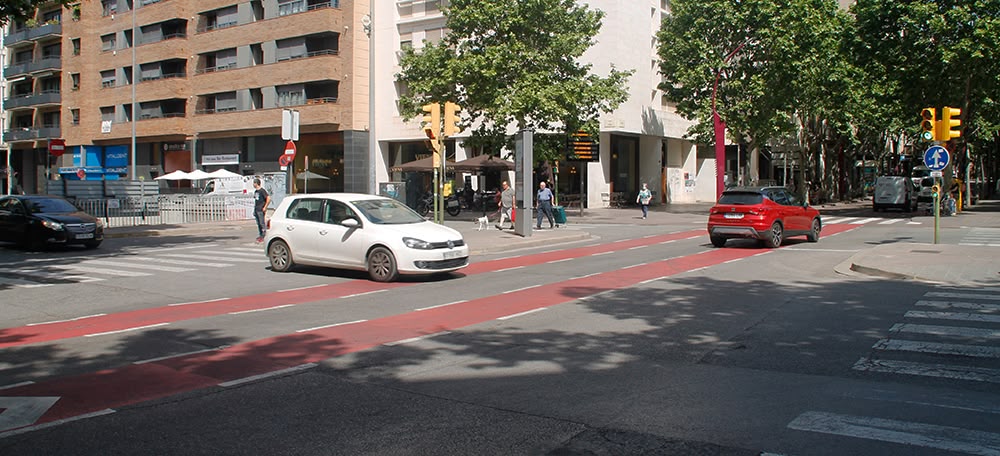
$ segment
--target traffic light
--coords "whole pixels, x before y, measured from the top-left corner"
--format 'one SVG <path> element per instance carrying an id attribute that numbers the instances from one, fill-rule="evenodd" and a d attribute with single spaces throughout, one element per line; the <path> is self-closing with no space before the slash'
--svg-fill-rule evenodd
<path id="1" fill-rule="evenodd" d="M 429 139 L 433 140 L 437 139 L 441 126 L 441 113 L 440 104 L 436 103 L 431 103 L 423 106 L 422 109 L 425 113 L 422 120 L 424 132 Z"/>
<path id="2" fill-rule="evenodd" d="M 462 131 L 461 129 L 457 124 L 460 119 L 458 113 L 461 109 L 461 107 L 454 103 L 450 102 L 446 102 L 444 106 L 444 122 L 443 129 L 444 127 L 443 137 L 450 137 Z"/>
<path id="3" fill-rule="evenodd" d="M 957 118 L 962 115 L 962 110 L 958 108 L 953 108 L 946 106 L 942 108 L 940 125 L 936 140 L 943 141 L 947 141 L 961 136 L 961 129 L 952 129 L 961 126 L 961 119 Z"/>
<path id="4" fill-rule="evenodd" d="M 922 120 L 921 125 L 922 132 L 921 137 L 926 141 L 930 141 L 937 140 L 936 127 L 937 129 L 936 112 L 935 108 L 928 107 L 923 109 L 921 113 Z"/>

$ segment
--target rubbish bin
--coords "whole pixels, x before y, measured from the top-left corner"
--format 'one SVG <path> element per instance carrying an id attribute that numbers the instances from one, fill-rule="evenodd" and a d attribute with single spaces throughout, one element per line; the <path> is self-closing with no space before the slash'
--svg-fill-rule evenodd
<path id="1" fill-rule="evenodd" d="M 554 219 L 556 224 L 566 224 L 566 215 L 564 206 L 558 205 L 560 206 L 553 206 L 553 213 Z"/>

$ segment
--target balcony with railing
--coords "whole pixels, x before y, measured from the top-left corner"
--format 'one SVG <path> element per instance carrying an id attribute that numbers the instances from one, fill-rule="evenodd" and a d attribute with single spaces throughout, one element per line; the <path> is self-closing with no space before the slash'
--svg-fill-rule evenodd
<path id="1" fill-rule="evenodd" d="M 4 105 L 6 109 L 15 109 L 23 107 L 31 107 L 43 105 L 61 104 L 61 94 L 59 90 L 48 90 L 37 94 L 32 93 L 17 95 L 4 100 Z"/>
<path id="2" fill-rule="evenodd" d="M 11 46 L 23 41 L 35 40 L 49 36 L 57 36 L 62 34 L 62 23 L 58 20 L 53 20 L 39 25 L 23 27 L 4 36 L 4 42 L 6 46 Z"/>
<path id="3" fill-rule="evenodd" d="M 61 55 L 52 55 L 50 56 L 46 56 L 28 64 L 27 69 L 27 73 L 34 73 L 44 71 L 61 70 Z"/>
<path id="4" fill-rule="evenodd" d="M 4 131 L 4 137 L 6 141 L 11 142 L 31 141 L 40 139 L 59 138 L 61 135 L 61 128 L 57 125 L 43 125 L 40 127 L 26 127 L 16 128 Z"/>

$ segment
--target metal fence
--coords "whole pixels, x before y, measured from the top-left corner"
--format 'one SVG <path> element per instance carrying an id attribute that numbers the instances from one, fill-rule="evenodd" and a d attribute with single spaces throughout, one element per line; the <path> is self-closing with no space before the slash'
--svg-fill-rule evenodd
<path id="1" fill-rule="evenodd" d="M 108 228 L 166 224 L 183 224 L 226 221 L 233 221 L 253 219 L 253 211 L 254 203 L 252 195 L 242 195 L 206 197 L 194 195 L 151 195 L 153 196 L 91 199 L 75 199 L 75 204 L 82 210 L 101 219 Z"/>

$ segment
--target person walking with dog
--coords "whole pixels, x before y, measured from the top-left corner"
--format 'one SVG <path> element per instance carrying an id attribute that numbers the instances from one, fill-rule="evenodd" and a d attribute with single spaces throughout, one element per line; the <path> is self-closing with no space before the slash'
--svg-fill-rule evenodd
<path id="1" fill-rule="evenodd" d="M 543 181 L 539 183 L 539 189 L 536 195 L 536 207 L 538 208 L 536 228 L 540 230 L 543 214 L 547 217 L 550 227 L 551 228 L 560 226 L 554 223 L 552 211 L 552 204 L 553 194 L 551 190 L 547 188 L 546 183 Z"/>
<path id="2" fill-rule="evenodd" d="M 510 229 L 515 229 L 512 211 L 514 203 L 514 198 L 515 194 L 513 189 L 509 185 L 508 181 L 502 181 L 502 191 L 500 195 L 499 219 L 496 228 L 501 231 L 505 219 L 510 221 L 511 224 Z"/>
<path id="3" fill-rule="evenodd" d="M 646 219 L 648 214 L 648 208 L 652 197 L 651 192 L 648 188 L 647 184 L 643 182 L 642 187 L 637 196 L 636 203 L 640 204 L 642 212 L 642 219 Z"/>

